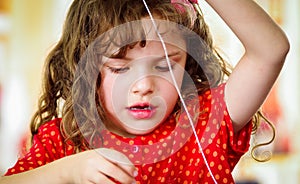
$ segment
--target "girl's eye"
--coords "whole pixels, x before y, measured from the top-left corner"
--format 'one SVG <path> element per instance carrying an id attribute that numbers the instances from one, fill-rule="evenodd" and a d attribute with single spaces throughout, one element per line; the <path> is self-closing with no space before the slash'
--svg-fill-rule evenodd
<path id="1" fill-rule="evenodd" d="M 118 74 L 123 73 L 129 70 L 129 67 L 113 67 L 107 66 L 109 70 L 113 73 L 114 73 Z"/>
<path id="2" fill-rule="evenodd" d="M 165 66 L 155 66 L 155 70 L 156 69 L 161 72 L 166 72 L 170 71 L 169 68 L 169 66 L 167 65 Z M 175 65 L 171 65 L 171 69 L 173 70 L 174 66 Z"/>

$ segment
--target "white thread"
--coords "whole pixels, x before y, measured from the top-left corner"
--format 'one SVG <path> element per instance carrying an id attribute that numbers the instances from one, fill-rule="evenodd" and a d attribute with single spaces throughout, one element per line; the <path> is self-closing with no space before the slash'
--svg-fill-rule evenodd
<path id="1" fill-rule="evenodd" d="M 145 0 L 142 0 L 147 11 L 149 15 L 156 32 L 162 44 L 164 52 L 171 76 L 175 86 L 175 88 L 179 96 L 181 102 L 186 112 L 194 134 L 200 151 L 203 158 L 206 166 L 215 184 L 218 184 L 213 174 L 206 158 L 203 152 L 203 150 L 198 137 L 192 120 L 190 114 L 187 109 L 186 105 L 184 101 L 180 91 L 177 85 L 177 83 L 173 73 L 171 65 L 169 59 L 165 43 L 161 35 L 158 30 L 151 12 L 150 11 Z"/>

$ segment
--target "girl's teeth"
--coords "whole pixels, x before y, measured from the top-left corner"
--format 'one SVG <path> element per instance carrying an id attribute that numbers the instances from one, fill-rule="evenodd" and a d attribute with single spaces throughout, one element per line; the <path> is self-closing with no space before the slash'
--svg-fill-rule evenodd
<path id="1" fill-rule="evenodd" d="M 149 107 L 133 107 L 129 109 L 134 110 L 142 110 L 140 109 L 147 110 L 151 110 L 151 107 L 147 106 Z"/>

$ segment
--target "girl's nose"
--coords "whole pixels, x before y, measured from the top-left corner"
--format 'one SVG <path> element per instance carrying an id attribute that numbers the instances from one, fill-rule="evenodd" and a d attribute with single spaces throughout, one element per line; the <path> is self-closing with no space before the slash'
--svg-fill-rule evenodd
<path id="1" fill-rule="evenodd" d="M 144 96 L 152 94 L 154 91 L 154 85 L 155 85 L 154 81 L 154 77 L 152 76 L 147 76 L 140 79 L 134 83 L 132 89 L 132 93 L 136 94 L 137 95 Z"/>

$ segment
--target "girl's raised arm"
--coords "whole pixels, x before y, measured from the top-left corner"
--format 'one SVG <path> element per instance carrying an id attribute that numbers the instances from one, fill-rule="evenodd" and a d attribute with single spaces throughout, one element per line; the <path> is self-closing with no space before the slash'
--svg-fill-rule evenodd
<path id="1" fill-rule="evenodd" d="M 245 48 L 245 52 L 231 74 L 226 85 L 225 92 L 225 98 L 230 115 L 234 123 L 235 132 L 241 129 L 250 119 L 262 105 L 278 76 L 284 63 L 287 54 L 289 50 L 289 43 L 285 34 L 280 28 L 269 16 L 265 11 L 252 0 L 207 0 L 208 4 L 215 10 L 231 29 L 239 39 Z"/>

